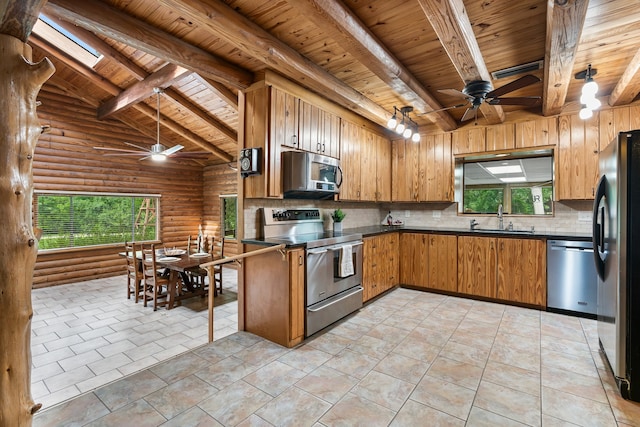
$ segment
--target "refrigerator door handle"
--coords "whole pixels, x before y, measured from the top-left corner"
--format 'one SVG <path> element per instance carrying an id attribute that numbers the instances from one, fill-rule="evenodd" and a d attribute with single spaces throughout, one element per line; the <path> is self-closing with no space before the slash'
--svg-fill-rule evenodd
<path id="1" fill-rule="evenodd" d="M 604 260 L 599 253 L 604 253 L 605 249 L 604 235 L 605 233 L 605 207 L 600 208 L 600 203 L 602 199 L 606 199 L 606 189 L 607 179 L 603 174 L 598 183 L 593 208 L 593 230 L 592 234 L 594 259 L 596 267 L 596 270 L 600 279 L 604 280 L 604 271 L 605 267 Z"/>

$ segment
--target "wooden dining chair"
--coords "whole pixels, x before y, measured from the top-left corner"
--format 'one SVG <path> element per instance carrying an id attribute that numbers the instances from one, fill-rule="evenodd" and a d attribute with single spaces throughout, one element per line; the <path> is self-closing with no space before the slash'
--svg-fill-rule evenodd
<path id="1" fill-rule="evenodd" d="M 141 246 L 133 242 L 125 242 L 125 248 L 127 267 L 127 298 L 131 300 L 131 295 L 134 295 L 135 303 L 138 303 L 139 299 L 143 299 L 144 287 L 144 279 L 141 262 L 137 257 L 136 251 L 140 251 Z"/>
<path id="2" fill-rule="evenodd" d="M 214 289 L 214 296 L 217 296 L 218 292 L 222 295 L 222 264 L 218 264 L 213 267 Z M 225 238 L 221 237 L 216 244 L 212 244 L 212 250 L 211 252 L 214 259 L 220 259 L 224 257 L 224 250 Z"/>
<path id="3" fill-rule="evenodd" d="M 169 278 L 158 273 L 156 262 L 156 257 L 155 246 L 152 244 L 147 247 L 142 248 L 143 263 L 144 287 L 143 300 L 145 308 L 149 300 L 153 300 L 153 308 L 155 312 L 159 306 L 167 305 L 169 296 L 168 290 L 169 286 Z"/>

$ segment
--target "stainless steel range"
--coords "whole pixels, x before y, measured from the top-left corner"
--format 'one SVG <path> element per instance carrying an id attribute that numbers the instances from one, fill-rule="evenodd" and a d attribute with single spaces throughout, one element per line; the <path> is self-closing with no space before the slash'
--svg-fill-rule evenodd
<path id="1" fill-rule="evenodd" d="M 263 234 L 266 241 L 291 245 L 304 245 L 306 249 L 306 261 L 305 265 L 306 277 L 306 309 L 305 338 L 362 307 L 362 247 L 363 243 L 361 234 L 348 234 L 325 231 L 319 209 L 308 208 L 302 209 L 279 209 L 263 208 Z"/>

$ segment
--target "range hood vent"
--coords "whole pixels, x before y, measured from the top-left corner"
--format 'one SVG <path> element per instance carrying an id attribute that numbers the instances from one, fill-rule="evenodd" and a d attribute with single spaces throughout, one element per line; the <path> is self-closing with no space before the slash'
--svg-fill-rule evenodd
<path id="1" fill-rule="evenodd" d="M 492 72 L 491 75 L 494 80 L 509 77 L 520 74 L 533 72 L 538 70 L 543 67 L 544 60 L 540 60 L 528 63 L 515 66 Z"/>

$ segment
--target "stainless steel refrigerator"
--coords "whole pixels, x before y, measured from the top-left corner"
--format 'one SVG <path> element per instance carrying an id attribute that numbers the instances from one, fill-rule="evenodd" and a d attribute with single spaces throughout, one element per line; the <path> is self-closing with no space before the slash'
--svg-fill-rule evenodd
<path id="1" fill-rule="evenodd" d="M 594 258 L 599 278 L 597 312 L 599 342 L 614 375 L 622 396 L 635 401 L 640 401 L 640 130 L 621 133 L 601 152 L 599 162 L 600 177 L 594 202 L 593 225 Z"/>

